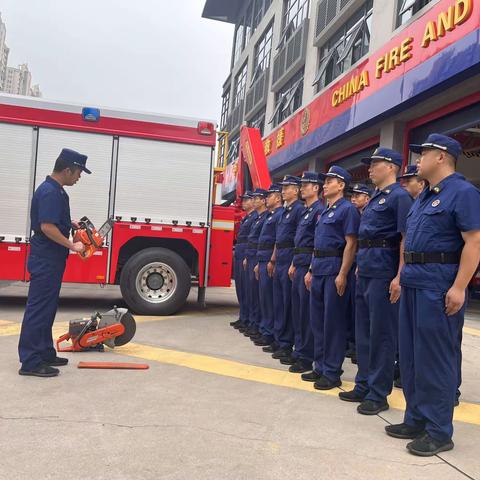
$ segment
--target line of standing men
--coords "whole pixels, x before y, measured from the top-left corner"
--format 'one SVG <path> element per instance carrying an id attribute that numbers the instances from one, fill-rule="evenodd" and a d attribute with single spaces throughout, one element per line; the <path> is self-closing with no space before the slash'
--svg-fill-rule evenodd
<path id="1" fill-rule="evenodd" d="M 239 319 L 231 325 L 288 367 L 290 372 L 302 374 L 302 380 L 313 382 L 316 389 L 327 390 L 342 386 L 342 364 L 347 355 L 358 365 L 354 390 L 339 392 L 340 400 L 359 403 L 357 410 L 360 414 L 375 415 L 389 408 L 387 399 L 395 381 L 403 387 L 407 405 L 403 424 L 386 426 L 387 435 L 412 440 L 406 447 L 414 455 L 429 456 L 453 448 L 453 409 L 458 400 L 461 377 L 461 336 L 465 307 L 465 290 L 480 261 L 480 191 L 455 172 L 456 162 L 463 148 L 454 138 L 432 133 L 422 145 L 411 145 L 411 150 L 420 154 L 417 167 L 411 166 L 400 176 L 404 156 L 393 150 L 379 146 L 370 157 L 363 159 L 375 188 L 372 194 L 364 184 L 351 188 L 352 202 L 344 198 L 353 178 L 345 169 L 333 165 L 325 175 L 307 171 L 300 178 L 287 174 L 279 184 L 245 193 L 241 202 L 247 214 L 241 223 L 235 254 L 235 277 L 240 309 Z M 325 206 L 319 200 L 323 190 Z"/>

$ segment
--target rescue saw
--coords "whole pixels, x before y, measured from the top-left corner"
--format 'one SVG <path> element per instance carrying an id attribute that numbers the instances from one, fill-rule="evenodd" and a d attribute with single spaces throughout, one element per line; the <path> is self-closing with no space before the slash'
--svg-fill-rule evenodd
<path id="1" fill-rule="evenodd" d="M 75 229 L 73 237 L 73 242 L 82 242 L 85 248 L 83 252 L 78 252 L 80 257 L 85 260 L 91 257 L 102 245 L 106 237 L 113 225 L 113 219 L 109 219 L 97 230 L 92 222 L 85 216 L 80 219 L 78 228 Z"/>
<path id="2" fill-rule="evenodd" d="M 127 344 L 134 337 L 136 330 L 136 323 L 134 317 L 127 309 L 114 307 L 112 310 L 102 314 L 96 312 L 89 318 L 71 320 L 69 323 L 69 331 L 57 339 L 56 346 L 58 352 L 75 352 L 95 350 L 103 350 L 104 345 L 112 348 Z M 69 341 L 72 343 L 67 346 L 61 343 Z"/>

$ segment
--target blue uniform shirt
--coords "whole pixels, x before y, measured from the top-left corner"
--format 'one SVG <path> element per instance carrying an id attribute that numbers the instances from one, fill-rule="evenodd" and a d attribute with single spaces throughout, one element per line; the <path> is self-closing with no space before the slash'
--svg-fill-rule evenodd
<path id="1" fill-rule="evenodd" d="M 252 211 L 241 220 L 237 238 L 237 243 L 235 247 L 235 256 L 237 259 L 241 259 L 245 258 L 245 252 L 247 248 L 248 236 L 250 232 L 252 226 L 254 222 L 257 217 L 257 211 Z"/>
<path id="2" fill-rule="evenodd" d="M 425 190 L 414 203 L 407 217 L 407 228 L 405 244 L 405 251 L 414 252 L 459 252 L 463 249 L 464 243 L 461 233 L 480 229 L 480 191 L 471 184 L 460 174 L 454 173 L 446 178 L 434 188 Z M 458 264 L 447 264 L 431 263 L 429 264 L 405 264 L 401 274 L 401 284 L 408 287 L 442 291 L 447 292 L 454 282 L 458 271 Z"/>
<path id="3" fill-rule="evenodd" d="M 271 249 L 266 250 L 260 249 L 257 252 L 257 261 L 268 262 L 271 258 L 274 248 L 278 223 L 284 210 L 283 207 L 279 207 L 273 211 L 269 212 L 267 217 L 262 227 L 260 235 L 258 241 L 259 245 L 261 244 L 265 244 L 271 245 Z"/>
<path id="4" fill-rule="evenodd" d="M 320 214 L 324 209 L 323 204 L 318 200 L 309 207 L 305 207 L 302 212 L 302 216 L 297 228 L 294 240 L 295 247 L 308 247 L 313 248 L 314 246 L 315 226 Z M 312 254 L 301 253 L 301 254 L 294 255 L 293 263 L 294 267 L 307 266 L 311 265 Z"/>
<path id="5" fill-rule="evenodd" d="M 315 232 L 314 248 L 318 250 L 344 250 L 346 243 L 346 236 L 351 235 L 357 236 L 360 222 L 360 215 L 356 207 L 342 197 L 334 204 L 325 209 L 321 214 L 316 225 Z M 339 273 L 343 259 L 340 257 L 333 257 L 317 258 L 313 257 L 311 266 L 313 275 L 336 275 Z"/>
<path id="6" fill-rule="evenodd" d="M 276 255 L 276 261 L 281 264 L 291 263 L 293 258 L 293 248 L 294 240 L 298 224 L 301 218 L 304 207 L 303 203 L 297 200 L 289 206 L 285 207 L 278 225 L 277 232 L 276 243 L 291 243 L 292 247 L 284 248 L 277 248 Z"/>
<path id="7" fill-rule="evenodd" d="M 267 217 L 269 213 L 266 209 L 265 211 L 260 214 L 258 214 L 251 227 L 250 232 L 248 238 L 248 243 L 247 248 L 245 252 L 245 256 L 251 258 L 256 258 L 257 252 L 256 244 L 258 244 L 258 240 L 260 235 L 263 224 Z M 255 248 L 250 247 L 250 244 L 255 244 Z"/>
<path id="8" fill-rule="evenodd" d="M 49 175 L 44 182 L 39 186 L 33 195 L 31 207 L 31 228 L 34 234 L 31 240 L 31 254 L 40 257 L 47 258 L 53 260 L 65 261 L 68 255 L 68 249 L 47 238 L 41 231 L 41 224 L 46 223 L 55 224 L 66 238 L 68 238 L 72 227 L 71 222 L 69 202 L 69 197 L 61 185 L 52 178 Z"/>
<path id="9" fill-rule="evenodd" d="M 396 182 L 383 190 L 376 190 L 369 202 L 362 213 L 359 231 L 359 239 L 388 240 L 400 244 L 402 238 L 401 234 L 406 232 L 406 217 L 413 202 L 411 196 Z M 399 248 L 359 248 L 357 256 L 358 274 L 365 277 L 393 279 L 398 274 L 399 258 Z"/>

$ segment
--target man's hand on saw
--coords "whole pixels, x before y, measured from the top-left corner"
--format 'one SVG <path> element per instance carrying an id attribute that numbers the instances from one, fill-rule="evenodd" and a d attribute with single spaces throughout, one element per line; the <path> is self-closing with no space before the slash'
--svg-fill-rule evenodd
<path id="1" fill-rule="evenodd" d="M 74 242 L 70 248 L 72 251 L 76 252 L 80 252 L 80 253 L 84 251 L 85 250 L 85 246 L 84 245 L 82 242 Z"/>
<path id="2" fill-rule="evenodd" d="M 80 227 L 80 225 L 78 221 L 72 221 L 71 224 L 73 229 L 79 229 Z"/>

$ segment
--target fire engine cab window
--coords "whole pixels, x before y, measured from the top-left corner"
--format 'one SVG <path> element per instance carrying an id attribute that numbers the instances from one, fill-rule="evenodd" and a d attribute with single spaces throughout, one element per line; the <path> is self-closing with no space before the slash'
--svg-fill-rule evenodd
<path id="1" fill-rule="evenodd" d="M 405 23 L 420 10 L 425 6 L 433 0 L 398 0 L 397 7 L 397 21 L 396 23 L 397 27 Z"/>
<path id="2" fill-rule="evenodd" d="M 319 66 L 313 84 L 317 86 L 317 91 L 321 90 L 350 68 L 355 63 L 368 53 L 369 50 L 373 8 L 373 0 L 368 0 L 352 17 L 333 34 L 319 50 Z"/>

